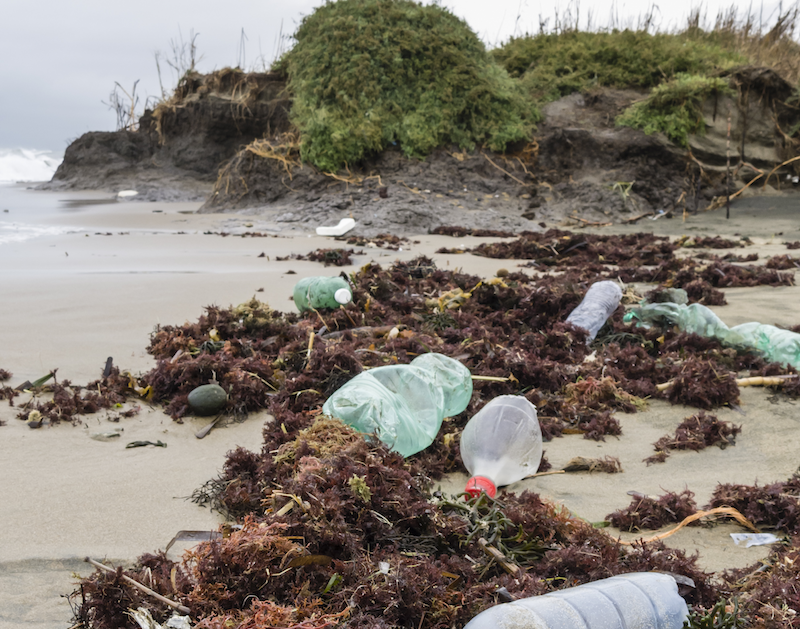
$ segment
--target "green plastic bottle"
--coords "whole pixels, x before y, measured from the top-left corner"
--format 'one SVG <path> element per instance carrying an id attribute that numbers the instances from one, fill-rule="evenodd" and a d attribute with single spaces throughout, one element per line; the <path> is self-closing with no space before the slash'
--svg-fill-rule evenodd
<path id="1" fill-rule="evenodd" d="M 453 416 L 465 410 L 472 396 L 472 381 L 470 371 L 459 361 L 437 353 L 419 355 L 411 363 L 377 367 L 358 374 L 332 394 L 323 406 L 323 412 L 344 422 L 367 436 L 374 435 L 387 446 L 407 458 L 433 444 L 445 417 Z"/>
<path id="2" fill-rule="evenodd" d="M 753 322 L 741 324 L 730 328 L 710 309 L 700 304 L 683 305 L 668 303 L 649 304 L 630 310 L 624 317 L 624 322 L 634 322 L 643 327 L 654 325 L 675 325 L 682 331 L 716 339 L 726 346 L 739 350 L 748 350 L 760 353 L 769 361 L 800 368 L 800 334 L 770 325 Z"/>
<path id="3" fill-rule="evenodd" d="M 295 304 L 300 312 L 321 309 L 335 309 L 352 301 L 352 294 L 350 286 L 346 280 L 340 277 L 307 277 L 299 281 L 294 288 L 293 295 Z"/>

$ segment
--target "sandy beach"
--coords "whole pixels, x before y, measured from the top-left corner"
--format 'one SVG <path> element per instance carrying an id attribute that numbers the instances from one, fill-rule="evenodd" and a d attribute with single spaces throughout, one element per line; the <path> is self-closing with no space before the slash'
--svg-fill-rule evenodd
<path id="1" fill-rule="evenodd" d="M 98 378 L 109 355 L 120 369 L 140 374 L 155 364 L 145 350 L 153 327 L 196 320 L 207 305 L 236 305 L 255 297 L 278 310 L 292 311 L 291 290 L 300 277 L 352 271 L 371 261 L 385 265 L 427 254 L 439 265 L 490 278 L 501 267 L 516 269 L 517 262 L 434 252 L 441 247 L 470 247 L 487 239 L 416 235 L 399 252 L 365 248 L 352 267 L 325 269 L 319 263 L 275 258 L 335 245 L 330 240 L 257 215 L 195 214 L 198 203 L 100 203 L 108 194 L 27 192 L 17 187 L 11 202 L 0 196 L 0 220 L 52 228 L 53 233 L 0 244 L 0 323 L 3 329 L 0 368 L 13 372 L 12 387 L 57 369 L 57 377 L 82 385 Z M 226 452 L 237 446 L 260 450 L 264 413 L 215 429 L 202 441 L 193 434 L 209 420 L 189 418 L 184 424 L 175 423 L 157 407 L 143 403 L 139 415 L 121 419 L 112 411 L 84 416 L 80 426 L 58 425 L 31 431 L 6 402 L 0 405 L 0 535 L 0 627 L 69 628 L 71 612 L 65 596 L 74 590 L 73 573 L 90 574 L 85 555 L 116 565 L 165 547 L 179 530 L 214 530 L 221 518 L 186 498 L 221 469 Z M 629 490 L 652 495 L 689 488 L 703 506 L 718 482 L 765 483 L 787 479 L 799 466 L 796 445 L 800 421 L 796 403 L 762 388 L 741 389 L 741 408 L 716 410 L 717 417 L 743 426 L 735 447 L 673 454 L 664 464 L 649 467 L 641 460 L 653 453 L 651 444 L 696 411 L 653 400 L 646 412 L 618 415 L 624 435 L 598 443 L 573 435 L 547 442 L 543 449 L 555 469 L 576 455 L 619 457 L 623 474 L 580 473 L 547 476 L 512 485 L 510 491 L 533 490 L 562 504 L 577 515 L 593 522 L 630 503 Z M 754 241 L 743 251 L 767 256 L 788 253 L 783 242 L 800 240 L 800 204 L 795 197 L 768 197 L 734 203 L 731 219 L 725 220 L 725 208 L 698 215 L 593 229 L 602 233 L 649 231 L 670 235 L 741 235 Z M 800 324 L 800 286 L 724 290 L 729 305 L 713 308 L 728 325 L 752 321 L 789 326 Z M 700 564 L 709 572 L 748 565 L 767 555 L 770 547 L 736 547 L 729 535 L 742 529 L 730 523 L 683 530 L 665 543 L 700 553 Z M 455 474 L 441 483 L 443 493 L 459 493 L 467 476 Z M 26 217 L 17 202 L 33 195 L 45 209 Z M 134 440 L 163 440 L 168 447 L 124 448 Z M 119 439 L 98 442 L 91 435 L 121 428 Z M 272 235 L 265 237 L 237 237 L 246 231 Z M 177 555 L 185 545 L 177 545 L 169 553 Z"/>

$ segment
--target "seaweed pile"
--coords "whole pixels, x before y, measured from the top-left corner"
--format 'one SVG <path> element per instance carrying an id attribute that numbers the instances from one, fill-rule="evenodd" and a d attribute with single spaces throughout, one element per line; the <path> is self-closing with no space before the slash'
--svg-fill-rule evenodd
<path id="1" fill-rule="evenodd" d="M 113 366 L 110 358 L 101 377 L 84 386 L 74 384 L 68 380 L 57 381 L 57 369 L 32 383 L 28 381 L 14 388 L 0 385 L 0 400 L 7 399 L 10 406 L 15 406 L 14 399 L 24 392 L 30 395 L 22 405 L 16 405 L 18 419 L 26 420 L 31 428 L 37 428 L 45 424 L 53 424 L 64 422 L 79 424 L 83 422 L 82 415 L 97 413 L 102 410 L 114 409 L 114 415 L 107 418 L 111 421 L 118 421 L 124 417 L 131 417 L 139 412 L 140 408 L 136 403 L 125 410 L 119 410 L 139 388 L 134 377 L 128 373 L 121 373 L 118 367 Z M 2 372 L 8 376 L 0 380 L 7 380 L 12 375 L 8 372 Z"/>
<path id="2" fill-rule="evenodd" d="M 353 264 L 352 255 L 360 255 L 364 253 L 363 251 L 356 251 L 352 249 L 334 248 L 321 248 L 313 251 L 307 254 L 293 254 L 282 257 L 276 257 L 277 261 L 294 260 L 305 260 L 321 262 L 326 266 L 345 266 Z"/>
<path id="3" fill-rule="evenodd" d="M 723 449 L 730 445 L 735 445 L 735 438 L 741 431 L 741 427 L 725 421 L 719 420 L 715 415 L 708 415 L 701 411 L 698 415 L 694 415 L 684 420 L 676 429 L 674 436 L 665 435 L 653 444 L 656 454 L 644 460 L 648 463 L 664 462 L 669 455 L 669 450 L 691 450 L 698 451 L 714 444 Z"/>
<path id="4" fill-rule="evenodd" d="M 277 432 L 265 433 L 264 455 L 232 453 L 228 465 L 238 467 L 239 479 L 249 474 L 271 477 L 257 511 L 244 517 L 242 528 L 225 537 L 200 544 L 176 564 L 163 554 L 144 556 L 129 575 L 190 608 L 199 628 L 256 627 L 322 627 L 344 621 L 348 627 L 460 627 L 494 601 L 500 587 L 516 596 L 528 596 L 621 573 L 646 569 L 659 569 L 690 577 L 697 586 L 687 597 L 697 605 L 712 606 L 718 594 L 708 575 L 697 568 L 696 559 L 658 544 L 624 547 L 601 531 L 527 491 L 518 496 L 504 492 L 496 501 L 484 495 L 466 502 L 441 498 L 429 501 L 419 484 L 424 475 L 417 462 L 404 463 L 399 455 L 369 444 L 359 435 L 336 421 L 318 418 L 309 427 L 295 431 L 295 425 L 286 426 L 296 437 L 278 444 Z M 87 626 L 100 628 L 130 626 L 126 608 L 147 604 L 156 620 L 169 616 L 167 606 L 146 601 L 117 574 L 99 574 L 85 580 L 74 598 L 80 600 L 77 617 Z M 494 559 L 484 548 L 502 553 L 503 560 Z"/>
<path id="5" fill-rule="evenodd" d="M 696 559 L 655 542 L 624 546 L 598 529 L 528 492 L 465 500 L 430 495 L 431 481 L 462 467 L 457 442 L 467 419 L 498 394 L 522 394 L 537 406 L 545 440 L 574 432 L 596 440 L 623 433 L 615 412 L 636 412 L 652 397 L 706 409 L 735 402 L 735 396 L 716 397 L 719 384 L 703 376 L 681 380 L 691 369 L 714 369 L 738 395 L 734 374 L 794 373 L 758 356 L 723 348 L 716 341 L 670 329 L 639 329 L 623 322 L 620 308 L 589 346 L 584 331 L 563 322 L 593 281 L 662 269 L 661 281 L 677 286 L 692 274 L 668 240 L 644 234 L 610 238 L 553 231 L 483 247 L 485 251 L 532 252 L 528 258 L 560 274 L 507 273 L 489 280 L 437 267 L 425 256 L 384 268 L 371 263 L 350 274 L 354 302 L 333 312 L 281 313 L 256 300 L 232 308 L 209 307 L 197 322 L 157 328 L 148 348 L 158 365 L 131 386 L 163 405 L 177 422 L 188 413 L 187 393 L 214 378 L 230 394 L 226 413 L 240 416 L 265 408 L 275 419 L 264 427 L 264 445 L 259 453 L 239 448 L 229 453 L 222 473 L 194 494 L 195 501 L 218 509 L 243 527 L 227 537 L 202 543 L 176 564 L 164 554 L 145 556 L 126 574 L 189 607 L 199 627 L 320 627 L 343 623 L 350 627 L 456 627 L 493 602 L 501 587 L 515 597 L 528 596 L 634 570 L 659 569 L 690 577 L 696 586 L 686 597 L 704 611 L 734 594 L 734 585 L 698 570 Z M 406 460 L 320 414 L 325 398 L 365 368 L 408 361 L 430 350 L 458 359 L 478 377 L 467 411 L 446 421 L 432 446 Z M 89 627 L 136 627 L 125 611 L 143 602 L 118 573 L 97 573 L 83 580 L 75 595 L 77 619 Z M 769 487 L 770 506 L 755 512 L 766 490 L 729 488 L 719 499 L 730 505 L 738 495 L 744 515 L 793 532 L 794 520 L 777 519 L 771 508 L 791 507 L 782 493 L 798 481 Z M 753 267 L 748 281 L 792 283 L 792 274 L 766 274 Z M 169 608 L 146 601 L 157 621 L 165 619 Z M 663 391 L 656 384 L 672 381 Z"/>

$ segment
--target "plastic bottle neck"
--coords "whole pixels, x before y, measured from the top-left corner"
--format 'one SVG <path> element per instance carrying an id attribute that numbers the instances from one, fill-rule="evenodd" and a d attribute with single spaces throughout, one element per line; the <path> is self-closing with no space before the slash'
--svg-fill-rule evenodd
<path id="1" fill-rule="evenodd" d="M 482 476 L 472 476 L 468 481 L 466 485 L 465 492 L 474 498 L 479 496 L 484 491 L 488 496 L 493 498 L 496 494 L 496 486 L 489 478 Z"/>

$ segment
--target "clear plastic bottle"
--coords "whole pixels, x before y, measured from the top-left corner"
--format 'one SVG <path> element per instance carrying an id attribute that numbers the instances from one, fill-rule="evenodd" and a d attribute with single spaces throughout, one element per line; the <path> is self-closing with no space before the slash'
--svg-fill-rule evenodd
<path id="1" fill-rule="evenodd" d="M 683 305 L 668 303 L 649 304 L 633 309 L 625 315 L 625 322 L 635 321 L 644 328 L 653 325 L 675 325 L 682 331 L 716 339 L 726 346 L 739 350 L 755 351 L 761 354 L 769 361 L 800 368 L 800 334 L 771 325 L 754 322 L 745 323 L 729 328 L 713 311 L 701 304 Z"/>
<path id="2" fill-rule="evenodd" d="M 594 283 L 588 290 L 582 302 L 571 312 L 566 321 L 588 331 L 587 342 L 591 342 L 596 336 L 600 329 L 617 308 L 622 296 L 622 290 L 616 282 L 607 280 Z"/>
<path id="3" fill-rule="evenodd" d="M 441 354 L 429 353 L 418 356 L 408 365 L 388 365 L 360 373 L 337 390 L 323 405 L 323 412 L 342 421 L 363 433 L 376 436 L 383 443 L 405 457 L 415 454 L 433 443 L 444 418 L 458 414 L 466 408 L 472 395 L 472 381 L 470 371 L 458 361 Z"/>
<path id="4" fill-rule="evenodd" d="M 306 277 L 299 281 L 294 288 L 293 297 L 295 304 L 300 312 L 313 309 L 328 308 L 335 309 L 352 301 L 352 294 L 350 286 L 346 280 L 341 277 Z"/>
<path id="5" fill-rule="evenodd" d="M 551 593 L 497 605 L 482 612 L 465 625 L 464 629 L 681 629 L 688 616 L 687 604 L 679 594 L 675 580 L 666 573 L 644 572 L 621 575 Z"/>
<path id="6" fill-rule="evenodd" d="M 493 399 L 469 420 L 462 433 L 460 445 L 460 453 L 465 466 L 471 475 L 464 490 L 474 497 L 484 491 L 491 497 L 495 496 L 497 487 L 511 484 L 537 472 L 542 456 L 542 436 L 535 405 L 522 396 L 504 395 Z"/>

